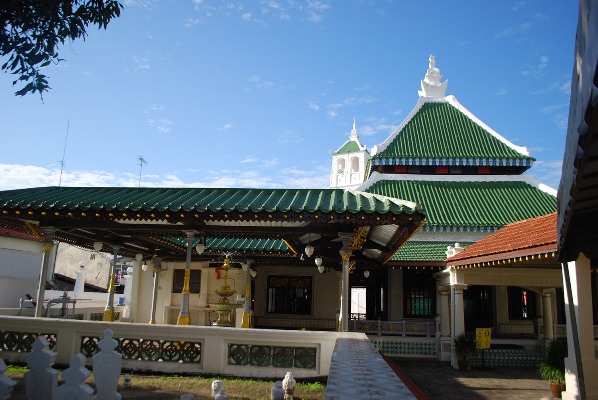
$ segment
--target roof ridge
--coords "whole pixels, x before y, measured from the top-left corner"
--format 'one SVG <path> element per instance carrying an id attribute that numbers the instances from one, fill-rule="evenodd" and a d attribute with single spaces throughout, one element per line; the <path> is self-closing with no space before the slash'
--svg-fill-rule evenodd
<path id="1" fill-rule="evenodd" d="M 491 128 L 460 103 L 454 95 L 450 95 L 445 97 L 449 104 L 456 108 L 464 114 L 475 123 L 478 125 L 497 139 L 514 150 L 526 156 L 531 157 L 529 150 L 524 146 L 518 146 L 511 142 L 507 139 Z"/>

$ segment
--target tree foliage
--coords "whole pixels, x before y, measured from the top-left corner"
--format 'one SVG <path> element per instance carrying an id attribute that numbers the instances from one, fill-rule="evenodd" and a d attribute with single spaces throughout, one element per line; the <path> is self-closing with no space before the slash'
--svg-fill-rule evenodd
<path id="1" fill-rule="evenodd" d="M 41 95 L 50 88 L 47 77 L 40 71 L 52 63 L 56 64 L 63 60 L 59 58 L 58 49 L 68 39 L 73 40 L 87 37 L 86 29 L 91 24 L 105 29 L 110 21 L 120 15 L 122 5 L 114 0 L 1 0 L 0 5 L 0 57 L 6 60 L 1 67 L 4 72 L 9 72 L 19 78 L 13 81 L 13 86 L 19 84 L 25 85 L 14 93 L 19 96 L 37 92 Z"/>

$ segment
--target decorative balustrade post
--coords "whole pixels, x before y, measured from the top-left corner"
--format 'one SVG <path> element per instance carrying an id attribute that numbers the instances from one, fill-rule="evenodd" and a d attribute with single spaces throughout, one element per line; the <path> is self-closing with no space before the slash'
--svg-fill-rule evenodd
<path id="1" fill-rule="evenodd" d="M 0 357 L 0 400 L 5 400 L 9 399 L 12 392 L 17 382 L 8 377 L 4 376 L 4 374 L 7 368 L 4 360 Z"/>
<path id="2" fill-rule="evenodd" d="M 32 345 L 32 351 L 24 357 L 30 369 L 24 376 L 26 392 L 28 400 L 47 400 L 48 394 L 53 393 L 57 386 L 58 378 L 58 371 L 52 368 L 56 357 L 57 353 L 49 349 L 49 345 L 45 337 L 39 336 Z"/>
<path id="3" fill-rule="evenodd" d="M 271 388 L 270 400 L 284 400 L 284 396 L 285 396 L 284 390 L 282 387 L 282 381 L 276 381 L 272 389 Z"/>
<path id="4" fill-rule="evenodd" d="M 113 333 L 109 328 L 103 331 L 104 338 L 98 342 L 100 352 L 93 356 L 93 371 L 97 389 L 97 394 L 92 398 L 95 400 L 120 400 L 121 396 L 117 391 L 117 387 L 122 365 L 122 355 L 114 350 L 119 343 L 112 337 Z"/>
<path id="5" fill-rule="evenodd" d="M 90 376 L 90 371 L 84 367 L 85 357 L 82 353 L 77 353 L 71 358 L 69 368 L 62 373 L 62 377 L 65 383 L 54 390 L 52 400 L 91 400 L 94 392 L 92 388 L 84 382 Z"/>
<path id="6" fill-rule="evenodd" d="M 212 383 L 212 392 L 211 396 L 216 400 L 227 400 L 228 398 L 224 387 L 224 383 L 220 380 L 214 380 Z"/>
<path id="7" fill-rule="evenodd" d="M 296 381 L 293 376 L 292 372 L 287 372 L 282 382 L 282 386 L 285 392 L 284 397 L 285 400 L 293 400 L 294 389 L 295 387 Z"/>

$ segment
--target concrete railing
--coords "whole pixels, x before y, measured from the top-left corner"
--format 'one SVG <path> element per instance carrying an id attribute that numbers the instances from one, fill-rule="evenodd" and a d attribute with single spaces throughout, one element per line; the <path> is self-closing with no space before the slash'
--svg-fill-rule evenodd
<path id="1" fill-rule="evenodd" d="M 88 359 L 98 352 L 97 344 L 104 330 L 109 327 L 114 333 L 114 338 L 119 341 L 118 351 L 123 355 L 123 369 L 175 373 L 196 373 L 217 374 L 246 377 L 282 378 L 287 371 L 292 371 L 294 376 L 302 378 L 328 376 L 332 354 L 338 333 L 332 332 L 308 331 L 284 331 L 265 329 L 250 329 L 192 326 L 155 325 L 132 323 L 116 323 L 40 318 L 0 316 L 0 356 L 8 362 L 23 362 L 25 356 L 37 336 L 46 335 L 52 350 L 58 352 L 56 364 L 67 365 L 71 357 L 81 351 Z"/>

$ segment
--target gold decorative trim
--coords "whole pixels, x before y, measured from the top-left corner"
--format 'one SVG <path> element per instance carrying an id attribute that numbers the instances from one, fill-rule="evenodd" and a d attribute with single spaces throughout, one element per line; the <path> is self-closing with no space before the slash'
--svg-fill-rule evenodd
<path id="1" fill-rule="evenodd" d="M 52 251 L 53 245 L 44 245 L 43 247 L 42 245 L 42 250 L 44 253 L 48 253 Z"/>
<path id="2" fill-rule="evenodd" d="M 354 229 L 354 233 L 351 235 L 349 247 L 352 251 L 357 250 L 361 250 L 363 246 L 367 239 L 367 235 L 369 231 L 369 226 L 361 226 L 363 227 L 358 227 Z"/>
<path id="3" fill-rule="evenodd" d="M 185 271 L 184 279 L 184 283 L 183 288 L 181 294 L 186 295 L 190 294 L 190 268 L 186 268 Z"/>
<path id="4" fill-rule="evenodd" d="M 177 319 L 177 325 L 190 325 L 190 317 L 188 316 L 179 316 Z"/>

